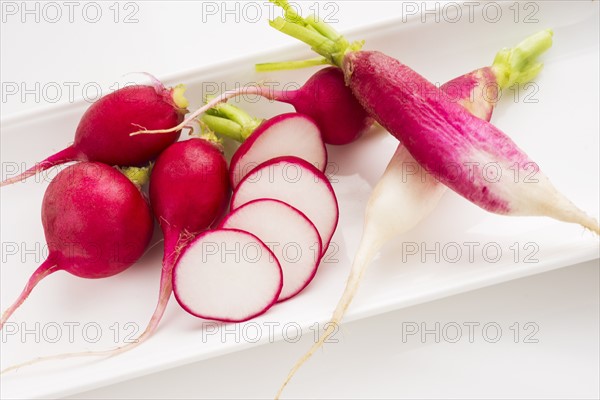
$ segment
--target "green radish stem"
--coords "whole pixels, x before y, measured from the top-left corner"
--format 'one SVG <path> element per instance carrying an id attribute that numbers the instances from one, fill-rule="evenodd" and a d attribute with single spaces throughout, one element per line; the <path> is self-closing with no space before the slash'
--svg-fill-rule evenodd
<path id="1" fill-rule="evenodd" d="M 221 103 L 208 110 L 202 116 L 200 120 L 203 125 L 210 130 L 239 142 L 245 141 L 264 120 L 259 118 L 252 117 L 250 114 L 238 107 L 227 103 Z M 215 97 L 211 97 L 206 99 L 209 101 Z"/>
<path id="2" fill-rule="evenodd" d="M 139 188 L 143 186 L 148 183 L 153 165 L 153 163 L 149 163 L 146 167 L 119 167 L 118 169 L 135 185 Z"/>
<path id="3" fill-rule="evenodd" d="M 276 63 L 270 63 L 256 64 L 255 68 L 257 72 L 268 72 L 282 70 L 292 70 L 304 68 L 324 65 L 328 65 L 330 63 L 326 58 L 320 57 L 311 59 L 304 60 L 292 61 Z"/>

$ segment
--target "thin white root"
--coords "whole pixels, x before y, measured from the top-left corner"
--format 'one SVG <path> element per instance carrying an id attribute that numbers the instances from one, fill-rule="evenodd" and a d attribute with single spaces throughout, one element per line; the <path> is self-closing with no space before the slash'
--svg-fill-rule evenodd
<path id="1" fill-rule="evenodd" d="M 540 181 L 541 190 L 539 196 L 538 204 L 531 202 L 538 207 L 530 214 L 537 215 L 544 215 L 563 222 L 578 224 L 600 236 L 600 229 L 597 220 L 587 214 L 560 192 L 546 179 Z"/>
<path id="2" fill-rule="evenodd" d="M 160 134 L 174 132 L 181 130 L 195 121 L 201 114 L 223 102 L 226 102 L 230 99 L 242 95 L 258 95 L 269 98 L 269 91 L 267 87 L 253 86 L 248 87 L 243 87 L 238 89 L 227 91 L 209 101 L 203 106 L 192 113 L 182 122 L 178 125 L 172 128 L 157 130 L 141 130 L 131 133 L 130 136 L 134 136 L 142 134 Z"/>
<path id="3" fill-rule="evenodd" d="M 113 349 L 97 351 L 75 352 L 60 354 L 51 356 L 39 357 L 29 361 L 8 367 L 0 371 L 0 375 L 26 367 L 37 364 L 42 362 L 84 357 L 112 357 L 130 350 L 138 346 L 150 338 L 155 331 L 164 313 L 169 298 L 172 291 L 172 286 L 169 281 L 161 291 L 158 303 L 151 319 L 144 332 L 134 341 Z"/>
<path id="4" fill-rule="evenodd" d="M 324 333 L 319 339 L 294 365 L 276 394 L 275 399 L 279 399 L 283 391 L 295 374 L 308 359 L 333 335 L 343 318 L 356 293 L 363 276 L 372 259 L 382 246 L 380 243 L 374 243 L 366 239 L 367 235 L 364 235 L 354 260 L 350 275 L 348 278 L 344 292 L 334 311 L 330 321 L 325 325 L 326 329 Z"/>

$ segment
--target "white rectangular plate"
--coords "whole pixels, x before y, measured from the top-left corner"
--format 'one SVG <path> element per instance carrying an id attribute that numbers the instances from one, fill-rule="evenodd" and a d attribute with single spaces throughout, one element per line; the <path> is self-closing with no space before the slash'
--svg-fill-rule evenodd
<path id="1" fill-rule="evenodd" d="M 499 48 L 512 45 L 533 32 L 550 26 L 555 32 L 555 44 L 544 58 L 545 67 L 536 84 L 517 93 L 507 90 L 492 121 L 517 141 L 563 192 L 582 208 L 598 217 L 599 168 L 598 139 L 599 80 L 598 2 L 538 2 L 537 23 L 516 23 L 507 17 L 496 23 L 462 18 L 456 23 L 423 23 L 417 18 L 399 20 L 349 33 L 349 39 L 366 39 L 368 49 L 378 49 L 402 60 L 434 82 L 441 82 L 490 63 Z M 340 223 L 333 241 L 335 250 L 321 268 L 313 283 L 299 296 L 273 308 L 265 315 L 242 325 L 219 325 L 190 317 L 172 300 L 158 333 L 148 343 L 128 353 L 110 359 L 52 362 L 1 376 L 2 398 L 35 398 L 64 396 L 276 340 L 293 337 L 297 326 L 312 334 L 308 328 L 327 319 L 342 291 L 361 232 L 364 207 L 371 190 L 398 143 L 380 129 L 374 129 L 354 145 L 329 148 L 330 159 L 336 166 L 334 186 L 340 202 Z M 599 239 L 579 227 L 541 218 L 507 218 L 488 214 L 453 194 L 447 194 L 433 215 L 412 232 L 388 244 L 371 267 L 347 316 L 348 321 L 597 258 Z M 143 329 L 156 303 L 161 254 L 158 244 L 132 269 L 112 278 L 95 281 L 79 279 L 60 272 L 42 282 L 3 331 L 1 368 L 38 356 L 111 347 L 137 329 Z M 3 310 L 14 300 L 45 252 L 39 210 L 48 180 L 36 184 L 33 179 L 1 190 L 2 243 L 1 304 Z M 2 163 L 25 162 L 29 165 L 58 149 L 56 144 L 69 142 L 86 102 L 52 108 L 40 114 L 2 119 Z M 276 54 L 268 53 L 168 78 L 167 83 L 185 83 L 196 107 L 207 82 L 230 87 L 266 79 L 281 82 L 304 82 L 314 70 L 260 74 L 253 73 L 254 63 L 305 57 L 311 54 L 298 44 Z M 267 117 L 291 108 L 261 100 L 246 107 L 254 113 Z M 418 254 L 402 256 L 407 244 L 421 249 Z"/>

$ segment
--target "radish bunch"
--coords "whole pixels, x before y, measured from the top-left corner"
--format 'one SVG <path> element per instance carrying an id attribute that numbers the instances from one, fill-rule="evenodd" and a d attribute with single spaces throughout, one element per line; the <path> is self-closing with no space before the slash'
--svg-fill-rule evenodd
<path id="1" fill-rule="evenodd" d="M 229 200 L 231 177 L 219 144 L 204 138 L 196 137 L 171 145 L 157 159 L 150 176 L 149 192 L 154 215 L 159 222 L 164 236 L 164 257 L 157 305 L 144 332 L 133 342 L 114 349 L 66 354 L 41 358 L 9 368 L 11 370 L 42 361 L 87 356 L 112 356 L 135 348 L 150 338 L 158 328 L 172 292 L 184 310 L 197 317 L 226 322 L 242 322 L 262 314 L 277 302 L 289 299 L 299 293 L 311 282 L 337 225 L 338 209 L 335 194 L 326 176 L 308 161 L 289 154 L 304 155 L 313 162 L 315 150 L 319 161 L 326 160 L 326 152 L 319 130 L 308 117 L 298 114 L 285 114 L 271 120 L 252 133 L 247 141 L 253 146 L 242 146 L 234 157 L 249 165 L 259 164 L 244 175 L 234 175 L 240 179 L 231 201 L 231 212 L 219 222 Z M 273 147 L 282 143 L 292 129 L 306 139 L 305 152 L 293 152 L 289 146 L 281 146 L 274 154 Z"/>

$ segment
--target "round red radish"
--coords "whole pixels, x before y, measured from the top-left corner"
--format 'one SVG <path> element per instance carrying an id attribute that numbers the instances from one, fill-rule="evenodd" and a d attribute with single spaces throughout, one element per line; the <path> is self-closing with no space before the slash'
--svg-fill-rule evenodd
<path id="1" fill-rule="evenodd" d="M 45 193 L 42 206 L 42 222 L 49 251 L 48 257 L 33 274 L 16 302 L 3 314 L 0 324 L 0 329 L 10 316 L 28 296 L 33 288 L 42 278 L 56 271 L 63 270 L 79 277 L 92 279 L 108 277 L 119 273 L 134 264 L 145 251 L 153 232 L 153 220 L 151 211 L 147 201 L 138 188 L 118 170 L 101 163 L 84 162 L 73 165 L 60 172 L 49 185 Z"/>
<path id="2" fill-rule="evenodd" d="M 277 259 L 267 246 L 255 236 L 247 232 L 233 229 L 219 229 L 201 234 L 184 249 L 173 271 L 173 291 L 178 302 L 187 312 L 198 317 L 227 322 L 243 322 L 264 313 L 277 301 L 283 285 L 281 268 Z"/>
<path id="3" fill-rule="evenodd" d="M 319 128 L 311 118 L 298 112 L 279 115 L 264 122 L 241 144 L 231 159 L 230 168 L 231 183 L 234 188 L 253 168 L 270 159 L 281 156 L 294 156 L 304 159 L 322 171 L 326 169 L 327 159 L 327 152 Z"/>
<path id="4" fill-rule="evenodd" d="M 229 184 L 227 164 L 219 148 L 207 140 L 195 138 L 173 144 L 160 155 L 153 168 L 150 179 L 150 197 L 155 217 L 159 222 L 165 238 L 163 263 L 158 300 L 153 314 L 145 330 L 136 340 L 115 349 L 99 351 L 76 353 L 69 354 L 68 357 L 87 356 L 112 356 L 133 349 L 150 338 L 157 328 L 163 315 L 172 292 L 172 271 L 180 252 L 190 240 L 213 224 L 225 209 L 229 198 Z M 101 211 L 97 218 L 103 218 Z M 106 193 L 112 193 L 109 187 Z"/>
<path id="5" fill-rule="evenodd" d="M 159 129 L 168 128 L 181 123 L 187 110 L 187 100 L 182 96 L 183 88 L 167 89 L 157 81 L 155 86 L 128 86 L 104 96 L 89 107 L 82 117 L 76 130 L 74 144 L 47 158 L 21 174 L 1 182 L 0 187 L 20 181 L 57 165 L 72 161 L 97 161 L 110 165 L 133 166 L 142 165 L 155 158 L 167 147 L 179 138 L 180 130 L 162 135 L 145 135 L 129 136 L 140 129 Z"/>
<path id="6" fill-rule="evenodd" d="M 161 154 L 154 165 L 150 179 L 149 193 L 154 214 L 160 225 L 165 240 L 163 262 L 158 300 L 155 310 L 147 327 L 137 341 L 114 350 L 112 354 L 128 350 L 144 342 L 154 333 L 163 315 L 172 292 L 172 270 L 182 248 L 197 235 L 211 226 L 226 208 L 230 193 L 227 163 L 220 149 L 214 144 L 199 137 L 172 144 Z"/>
<path id="7" fill-rule="evenodd" d="M 279 297 L 279 301 L 287 300 L 302 291 L 311 281 L 315 275 L 321 258 L 322 250 L 321 239 L 315 227 L 303 213 L 286 203 L 271 199 L 260 199 L 249 202 L 238 208 L 226 217 L 219 227 L 223 228 L 237 229 L 249 232 L 255 235 L 270 248 L 277 258 L 281 266 L 283 274 L 283 288 Z"/>
<path id="8" fill-rule="evenodd" d="M 323 245 L 322 253 L 326 252 L 337 225 L 339 214 L 337 200 L 333 188 L 325 175 L 309 163 L 296 157 L 287 156 L 273 159 L 259 165 L 240 182 L 232 197 L 231 204 L 231 211 L 253 200 L 260 199 L 276 199 L 289 204 L 305 214 L 318 230 Z"/>
<path id="9" fill-rule="evenodd" d="M 338 145 L 348 144 L 356 140 L 373 124 L 373 120 L 357 100 L 350 89 L 346 86 L 343 73 L 337 67 L 328 67 L 318 71 L 299 89 L 295 91 L 279 92 L 274 96 L 275 100 L 286 102 L 294 106 L 297 112 L 311 116 L 320 128 L 324 141 L 329 144 Z"/>

